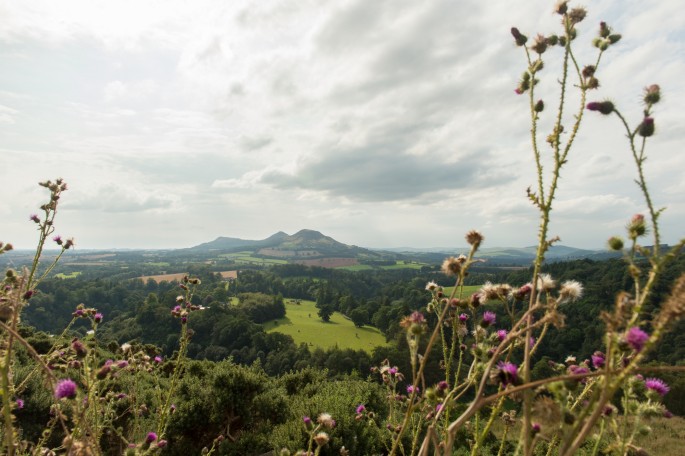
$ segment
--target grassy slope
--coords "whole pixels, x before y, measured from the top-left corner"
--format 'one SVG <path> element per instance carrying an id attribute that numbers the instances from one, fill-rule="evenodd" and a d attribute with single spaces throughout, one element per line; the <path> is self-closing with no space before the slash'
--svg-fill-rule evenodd
<path id="1" fill-rule="evenodd" d="M 356 328 L 353 323 L 339 313 L 334 313 L 329 323 L 325 323 L 318 317 L 315 303 L 311 301 L 303 301 L 298 305 L 286 300 L 286 317 L 284 318 L 265 323 L 264 326 L 267 332 L 280 332 L 292 336 L 297 344 L 304 342 L 313 347 L 320 347 L 324 348 L 337 346 L 342 349 L 348 348 L 370 352 L 377 346 L 386 345 L 385 339 L 381 332 L 375 328 L 370 327 Z"/>

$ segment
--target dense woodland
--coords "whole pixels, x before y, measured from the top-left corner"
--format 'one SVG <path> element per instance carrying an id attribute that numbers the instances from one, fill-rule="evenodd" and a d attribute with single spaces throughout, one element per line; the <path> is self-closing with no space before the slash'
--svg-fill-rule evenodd
<path id="1" fill-rule="evenodd" d="M 385 392 L 370 370 L 387 359 L 404 372 L 410 371 L 406 343 L 398 322 L 414 310 L 424 309 L 430 298 L 424 288 L 429 279 L 450 287 L 448 280 L 433 269 L 354 272 L 294 265 L 241 270 L 236 281 L 225 282 L 207 266 L 195 266 L 191 272 L 203 281 L 192 301 L 201 311 L 191 313 L 188 324 L 193 333 L 187 354 L 193 359 L 183 376 L 178 409 L 171 417 L 169 454 L 195 453 L 221 435 L 227 438 L 220 444 L 221 454 L 257 454 L 281 447 L 299 447 L 304 437 L 300 417 L 326 411 L 335 415 L 338 424 L 334 439 L 340 439 L 353 454 L 381 451 L 383 430 L 354 419 L 354 404 L 365 404 L 382 422 Z M 180 322 L 170 314 L 179 293 L 179 283 L 144 281 L 127 278 L 46 279 L 24 312 L 22 333 L 39 353 L 47 353 L 59 333 L 70 324 L 75 308 L 82 303 L 103 313 L 105 318 L 97 333 L 102 346 L 110 350 L 112 358 L 125 342 L 168 360 L 178 347 Z M 599 347 L 604 328 L 598 312 L 611 308 L 616 293 L 631 284 L 623 260 L 580 260 L 547 264 L 545 270 L 558 280 L 573 279 L 583 282 L 586 292 L 580 301 L 562 308 L 567 320 L 564 330 L 551 330 L 536 356 L 533 376 L 548 375 L 548 360 L 563 361 L 569 354 L 585 360 Z M 284 299 L 314 299 L 323 320 L 335 310 L 349 316 L 358 325 L 372 325 L 381 330 L 392 344 L 369 352 L 296 346 L 291 337 L 277 333 L 266 333 L 262 324 L 285 315 Z M 16 413 L 27 438 L 36 440 L 52 402 L 36 381 L 26 387 L 26 407 Z M 652 356 L 653 363 L 683 364 L 685 360 L 685 323 L 668 334 Z M 523 285 L 531 275 L 529 270 L 500 272 L 474 272 L 469 279 L 474 285 L 489 281 Z M 674 414 L 685 415 L 685 377 L 665 374 L 672 391 L 665 397 L 665 404 Z M 660 302 L 676 276 L 685 270 L 683 258 L 671 265 L 653 291 L 652 302 Z M 128 391 L 133 381 L 142 395 L 152 378 L 139 373 L 135 378 L 124 376 L 112 379 L 112 391 Z M 77 320 L 63 337 L 83 336 L 89 328 Z M 121 442 L 113 436 L 111 451 L 117 455 Z M 19 357 L 29 370 L 29 357 Z M 426 371 L 440 373 L 438 365 Z M 503 326 L 509 323 L 500 311 Z M 495 304 L 484 305 L 497 312 Z"/>

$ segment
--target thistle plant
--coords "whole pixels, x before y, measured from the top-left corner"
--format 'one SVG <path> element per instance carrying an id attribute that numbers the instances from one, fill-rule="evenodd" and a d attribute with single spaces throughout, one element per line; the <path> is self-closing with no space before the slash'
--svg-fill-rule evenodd
<path id="1" fill-rule="evenodd" d="M 100 347 L 98 327 L 106 317 L 96 309 L 79 304 L 72 314 L 72 319 L 47 353 L 41 355 L 18 333 L 22 310 L 38 292 L 37 287 L 54 269 L 65 252 L 74 247 L 74 239 L 64 239 L 58 235 L 51 238 L 60 249 L 47 265 L 41 265 L 47 243 L 55 230 L 55 218 L 62 193 L 67 190 L 67 184 L 61 179 L 39 183 L 50 191 L 49 201 L 41 206 L 42 215 L 30 215 L 29 220 L 36 224 L 39 233 L 37 247 L 30 267 L 18 272 L 10 269 L 6 272 L 0 291 L 0 384 L 2 391 L 2 444 L 6 454 L 55 454 L 47 443 L 55 432 L 63 437 L 60 446 L 53 450 L 63 450 L 70 454 L 102 454 L 101 444 L 105 436 L 115 436 L 126 445 L 126 454 L 149 454 L 160 451 L 168 444 L 165 436 L 169 418 L 175 407 L 172 402 L 185 366 L 186 354 L 192 331 L 188 327 L 188 316 L 201 307 L 191 303 L 195 289 L 200 285 L 200 279 L 185 276 L 180 286 L 183 291 L 171 312 L 182 323 L 178 348 L 169 380 L 161 368 L 163 360 L 154 347 L 126 343 L 112 351 Z M 54 397 L 49 419 L 38 443 L 21 440 L 21 430 L 16 428 L 13 413 L 25 405 L 20 396 L 34 376 L 41 376 Z M 23 347 L 36 365 L 23 378 L 15 376 L 14 367 L 17 344 Z M 137 394 L 136 385 L 145 377 L 155 379 L 157 395 L 153 402 Z M 69 331 L 78 320 L 85 321 L 89 328 L 83 336 Z M 134 385 L 129 394 L 121 391 L 121 384 L 129 381 Z M 12 250 L 11 244 L 0 244 L 0 254 Z M 155 420 L 150 416 L 153 409 Z"/>
<path id="2" fill-rule="evenodd" d="M 503 410 L 505 397 L 520 402 L 521 432 L 515 452 L 526 456 L 542 450 L 547 454 L 571 455 L 589 441 L 594 455 L 599 453 L 600 441 L 608 442 L 609 450 L 625 454 L 635 450 L 634 435 L 645 430 L 643 419 L 668 413 L 659 401 L 669 387 L 656 376 L 644 380 L 639 374 L 648 370 L 640 364 L 671 324 L 681 318 L 685 310 L 683 277 L 678 281 L 672 294 L 651 321 L 643 309 L 657 278 L 683 247 L 683 240 L 665 253 L 661 252 L 658 219 L 664 209 L 655 209 L 645 178 L 646 142 L 655 132 L 653 109 L 662 97 L 657 84 L 645 88 L 643 119 L 632 129 L 612 101 L 587 102 L 588 93 L 598 88 L 602 57 L 622 37 L 602 21 L 591 44 L 597 50 L 594 60 L 581 66 L 573 49 L 579 33 L 577 26 L 588 16 L 585 8 L 573 8 L 563 1 L 557 3 L 554 10 L 561 20 L 561 34 L 538 35 L 531 41 L 517 28 L 510 29 L 516 45 L 523 50 L 527 64 L 514 93 L 527 96 L 531 127 L 531 146 L 537 177 L 536 186 L 527 190 L 527 196 L 539 213 L 538 244 L 530 282 L 519 286 L 487 284 L 468 299 L 460 294 L 464 278 L 484 237 L 470 232 L 465 239 L 472 245 L 468 256 L 446 259 L 442 271 L 456 278 L 454 290 L 448 298 L 434 281 L 426 285 L 432 299 L 426 308 L 437 320 L 431 332 L 415 313 L 404 321 L 412 365 L 412 395 L 403 421 L 394 437 L 390 454 L 402 453 L 400 441 L 415 413 L 423 418 L 424 439 L 419 449 L 413 444 L 410 454 L 452 454 L 459 432 L 466 431 L 470 454 L 481 454 L 485 439 L 497 417 L 502 420 L 508 433 L 518 414 Z M 631 245 L 624 253 L 634 285 L 633 292 L 618 295 L 613 313 L 605 312 L 601 315 L 607 326 L 603 347 L 598 347 L 591 360 L 577 361 L 574 357 L 552 365 L 555 377 L 531 381 L 531 359 L 544 340 L 550 326 L 563 327 L 563 308 L 582 296 L 583 285 L 573 280 L 560 283 L 541 271 L 548 249 L 560 239 L 549 234 L 551 215 L 563 168 L 569 162 L 586 110 L 618 116 L 625 128 L 638 174 L 637 183 L 644 197 L 650 215 L 634 215 L 626 227 Z M 538 97 L 536 89 L 546 67 L 543 55 L 555 48 L 562 50 L 558 97 L 552 130 L 542 142 L 538 129 L 548 103 Z M 441 344 L 446 390 L 437 396 L 438 387 L 427 388 L 422 382 L 425 366 L 434 346 Z M 490 310 L 480 313 L 482 304 L 498 302 L 511 323 L 510 328 L 496 328 L 498 315 Z M 450 413 L 467 392 L 473 397 L 460 414 Z M 615 236 L 609 240 L 610 249 L 623 250 L 623 239 Z M 436 413 L 421 415 L 423 403 L 437 403 Z M 615 394 L 620 390 L 624 392 L 620 404 L 624 415 L 618 420 Z M 643 247 L 638 240 L 651 231 L 654 246 Z M 419 355 L 422 334 L 429 334 L 423 353 Z M 505 447 L 503 440 L 497 449 L 502 455 Z M 549 171 L 542 166 L 546 162 L 552 163 Z M 418 394 L 420 383 L 426 393 Z"/>

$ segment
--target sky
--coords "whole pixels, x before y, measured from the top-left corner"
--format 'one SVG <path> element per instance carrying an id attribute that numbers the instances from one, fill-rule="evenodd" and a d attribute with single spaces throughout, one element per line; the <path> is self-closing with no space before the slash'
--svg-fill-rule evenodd
<path id="1" fill-rule="evenodd" d="M 226 1 L 222 0 L 6 1 L 0 3 L 0 238 L 23 249 L 33 247 L 38 233 L 29 218 L 46 199 L 39 181 L 61 177 L 70 185 L 60 202 L 55 234 L 75 238 L 77 248 L 184 248 L 223 236 L 260 240 L 278 231 L 317 230 L 344 243 L 368 247 L 460 247 L 469 229 L 481 230 L 487 246 L 523 247 L 537 244 L 537 214 L 524 192 L 537 181 L 531 152 L 528 98 L 513 93 L 526 66 L 524 50 L 515 46 L 509 29 L 514 25 L 528 36 L 561 32 L 552 0 L 348 0 Z M 672 243 L 683 237 L 685 224 L 685 116 L 685 17 L 679 0 L 587 0 L 588 16 L 578 27 L 576 56 L 580 66 L 595 62 L 596 50 L 590 44 L 603 20 L 624 38 L 603 54 L 597 75 L 601 85 L 588 100 L 612 99 L 633 126 L 641 121 L 641 92 L 648 84 L 660 84 L 664 98 L 654 111 L 656 134 L 648 140 L 645 171 L 656 207 L 667 207 L 661 218 L 663 241 Z M 625 132 L 617 117 L 588 112 L 561 177 L 550 232 L 568 246 L 602 249 L 610 236 L 623 233 L 628 218 L 645 210 Z M 535 93 L 548 107 L 541 115 L 540 134 L 544 161 L 550 157 L 544 139 L 549 134 L 558 97 L 561 52 L 559 47 L 542 55 L 546 63 Z M 567 105 L 575 111 L 580 102 L 570 95 Z"/>

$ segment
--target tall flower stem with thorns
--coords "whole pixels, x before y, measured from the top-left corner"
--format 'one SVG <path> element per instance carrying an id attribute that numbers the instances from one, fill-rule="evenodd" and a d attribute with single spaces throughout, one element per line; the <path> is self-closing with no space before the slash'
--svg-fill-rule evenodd
<path id="1" fill-rule="evenodd" d="M 538 245 L 534 262 L 533 278 L 529 304 L 529 309 L 533 307 L 538 300 L 537 280 L 547 251 L 558 238 L 548 239 L 550 216 L 562 168 L 567 162 L 569 153 L 579 130 L 582 121 L 587 91 L 599 86 L 595 76 L 603 51 L 609 46 L 601 46 L 594 65 L 588 66 L 581 70 L 572 49 L 572 42 L 577 36 L 576 25 L 584 19 L 586 12 L 581 8 L 569 9 L 565 1 L 557 4 L 556 11 L 562 18 L 563 36 L 552 35 L 545 37 L 539 34 L 530 49 L 524 45 L 528 39 L 515 28 L 511 29 L 516 43 L 525 50 L 528 67 L 516 92 L 520 94 L 528 91 L 531 120 L 531 140 L 537 173 L 537 192 L 528 190 L 528 197 L 538 209 L 540 216 L 538 234 Z M 537 137 L 540 114 L 544 109 L 543 100 L 535 101 L 535 87 L 537 83 L 537 75 L 543 68 L 542 54 L 550 47 L 558 44 L 564 48 L 561 74 L 559 99 L 553 131 L 546 139 L 552 149 L 553 165 L 549 183 L 546 187 L 542 162 L 542 154 Z M 567 140 L 563 143 L 562 138 L 568 89 L 570 85 L 569 78 L 572 71 L 577 75 L 580 102 Z M 530 429 L 531 423 L 531 406 L 532 392 L 524 391 L 524 398 L 522 435 L 521 439 L 524 443 L 524 454 L 528 455 L 532 453 Z M 530 364 L 532 353 L 530 342 L 532 335 L 529 331 L 525 338 L 523 367 L 523 382 L 530 382 Z M 531 49 L 538 54 L 535 60 L 531 57 Z"/>

